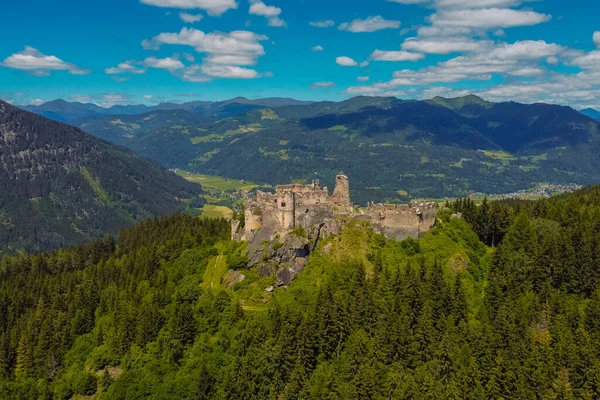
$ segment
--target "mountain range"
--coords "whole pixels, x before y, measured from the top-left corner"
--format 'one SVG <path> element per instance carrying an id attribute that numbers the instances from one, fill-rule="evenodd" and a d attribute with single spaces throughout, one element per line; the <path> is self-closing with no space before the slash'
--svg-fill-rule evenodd
<path id="1" fill-rule="evenodd" d="M 62 99 L 55 100 L 38 105 L 30 105 L 22 107 L 27 110 L 61 122 L 68 122 L 75 119 L 99 115 L 131 115 L 163 110 L 182 110 L 189 111 L 212 118 L 224 118 L 231 115 L 236 115 L 255 108 L 274 107 L 308 104 L 308 102 L 285 98 L 267 98 L 254 100 L 238 97 L 229 100 L 217 102 L 199 101 L 180 103 L 162 103 L 154 106 L 140 105 L 116 105 L 106 108 L 91 103 L 69 102 Z"/>
<path id="2" fill-rule="evenodd" d="M 0 213 L 0 254 L 24 250 L 34 252 L 72 245 L 112 233 L 150 216 L 156 216 L 185 210 L 181 200 L 195 198 L 201 193 L 200 186 L 189 183 L 129 150 L 95 138 L 75 127 L 51 120 L 0 101 Z"/>
<path id="3" fill-rule="evenodd" d="M 360 203 L 371 201 L 405 201 L 411 198 L 461 196 L 474 192 L 503 193 L 529 188 L 541 183 L 569 183 L 588 184 L 599 182 L 600 129 L 597 122 L 569 107 L 545 104 L 491 103 L 474 96 L 451 99 L 437 97 L 426 101 L 401 100 L 390 97 L 358 97 L 340 102 L 319 102 L 268 107 L 258 107 L 223 118 L 188 110 L 159 110 L 137 115 L 99 115 L 75 119 L 71 122 L 91 134 L 130 148 L 166 167 L 269 184 L 320 179 L 331 186 L 334 175 L 342 172 L 350 176 L 353 198 Z"/>

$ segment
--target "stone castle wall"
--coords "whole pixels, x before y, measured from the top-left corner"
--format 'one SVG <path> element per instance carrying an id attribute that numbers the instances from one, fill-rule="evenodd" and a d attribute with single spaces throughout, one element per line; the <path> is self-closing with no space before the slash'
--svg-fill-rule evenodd
<path id="1" fill-rule="evenodd" d="M 257 243 L 264 240 L 270 240 L 277 234 L 282 236 L 297 228 L 303 228 L 310 238 L 318 236 L 324 226 L 331 232 L 339 229 L 338 216 L 346 216 L 345 220 L 357 219 L 369 222 L 374 230 L 390 238 L 404 239 L 408 237 L 418 238 L 428 231 L 435 225 L 437 213 L 436 203 L 415 203 L 405 205 L 369 204 L 366 211 L 356 212 L 350 200 L 349 181 L 345 175 L 338 175 L 336 179 L 336 184 L 333 195 L 329 195 L 327 187 L 322 188 L 319 181 L 315 181 L 310 185 L 301 185 L 297 184 L 277 186 L 274 194 L 257 191 L 256 198 L 247 200 L 245 212 L 245 228 L 238 231 L 239 223 L 232 224 L 232 236 L 234 240 L 244 240 Z"/>
<path id="2" fill-rule="evenodd" d="M 401 240 L 411 237 L 416 238 L 420 237 L 435 226 L 437 214 L 437 205 L 434 203 L 413 203 L 409 205 L 407 204 L 394 205 L 386 204 L 370 204 L 365 214 L 373 229 L 389 238 L 394 238 Z"/>

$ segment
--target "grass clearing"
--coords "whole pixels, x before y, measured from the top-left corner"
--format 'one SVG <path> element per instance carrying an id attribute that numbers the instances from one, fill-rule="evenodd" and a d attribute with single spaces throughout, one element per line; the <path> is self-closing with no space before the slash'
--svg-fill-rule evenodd
<path id="1" fill-rule="evenodd" d="M 275 120 L 279 119 L 279 116 L 271 109 L 262 109 L 260 110 L 261 114 L 261 119 L 264 120 Z"/>
<path id="2" fill-rule="evenodd" d="M 222 142 L 223 140 L 223 136 L 215 133 L 204 136 L 199 136 L 190 138 L 190 142 L 193 144 L 205 143 L 210 142 Z"/>
<path id="3" fill-rule="evenodd" d="M 485 154 L 485 156 L 498 160 L 505 161 L 512 161 L 517 159 L 517 158 L 510 154 L 506 152 L 501 150 L 499 151 L 495 151 L 483 150 L 485 151 L 481 151 Z"/>
<path id="4" fill-rule="evenodd" d="M 200 285 L 204 288 L 215 290 L 225 290 L 221 283 L 223 276 L 228 272 L 228 266 L 226 261 L 226 257 L 222 255 L 218 255 L 210 260 L 207 266 L 203 276 L 203 283 Z"/>
<path id="5" fill-rule="evenodd" d="M 207 204 L 206 203 L 202 209 L 202 216 L 209 218 L 218 218 L 233 219 L 233 210 L 227 207 Z"/>
<path id="6" fill-rule="evenodd" d="M 208 188 L 212 188 L 225 191 L 232 190 L 238 191 L 243 190 L 251 190 L 257 186 L 255 183 L 242 180 L 231 179 L 218 176 L 207 175 L 191 173 L 183 170 L 178 170 L 176 174 L 191 182 L 198 183 Z"/>

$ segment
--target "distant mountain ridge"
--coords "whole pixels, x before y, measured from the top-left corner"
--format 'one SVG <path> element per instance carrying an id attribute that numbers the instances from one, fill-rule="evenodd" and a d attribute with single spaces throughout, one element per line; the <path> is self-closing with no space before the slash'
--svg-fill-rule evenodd
<path id="1" fill-rule="evenodd" d="M 249 99 L 241 97 L 237 97 L 229 100 L 213 102 L 207 101 L 195 101 L 183 103 L 163 103 L 153 106 L 141 105 L 117 105 L 107 108 L 91 103 L 69 102 L 62 99 L 55 100 L 38 105 L 28 105 L 21 108 L 60 122 L 69 122 L 75 119 L 98 115 L 133 115 L 162 110 L 184 110 L 214 117 L 222 118 L 243 113 L 255 108 L 289 106 L 310 104 L 311 102 L 295 100 L 288 98 L 277 98 Z"/>
<path id="2" fill-rule="evenodd" d="M 170 168 L 179 168 L 202 173 L 273 184 L 302 180 L 308 182 L 317 178 L 328 184 L 335 174 L 342 172 L 351 177 L 353 197 L 360 203 L 368 201 L 405 201 L 409 198 L 463 196 L 472 192 L 503 193 L 529 188 L 543 182 L 591 184 L 600 182 L 600 174 L 596 167 L 600 160 L 600 128 L 597 122 L 569 107 L 545 104 L 492 103 L 475 96 L 447 99 L 439 97 L 425 101 L 403 100 L 391 97 L 368 97 L 362 96 L 339 102 L 318 102 L 301 105 L 252 109 L 241 114 L 219 119 L 202 116 L 210 121 L 197 123 L 198 114 L 145 114 L 133 117 L 107 116 L 81 119 L 74 122 L 87 132 L 123 145 Z"/>
<path id="3" fill-rule="evenodd" d="M 592 108 L 588 108 L 586 109 L 580 110 L 580 114 L 581 113 L 594 119 L 599 120 L 600 118 L 600 111 L 596 110 Z"/>
<path id="4" fill-rule="evenodd" d="M 201 188 L 184 180 L 126 149 L 95 138 L 74 127 L 51 120 L 0 101 L 0 254 L 23 250 L 35 252 L 72 245 L 112 233 L 148 217 L 162 215 L 185 210 L 182 200 L 197 197 L 201 192 Z"/>

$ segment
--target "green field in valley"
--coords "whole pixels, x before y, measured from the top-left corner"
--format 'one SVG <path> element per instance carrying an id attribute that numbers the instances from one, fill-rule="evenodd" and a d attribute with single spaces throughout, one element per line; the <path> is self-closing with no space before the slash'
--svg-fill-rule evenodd
<path id="1" fill-rule="evenodd" d="M 231 179 L 215 176 L 191 173 L 183 170 L 177 170 L 176 174 L 191 182 L 198 183 L 207 188 L 212 188 L 226 191 L 233 190 L 237 191 L 246 190 L 250 190 L 256 187 L 257 185 L 251 182 L 240 180 Z"/>

